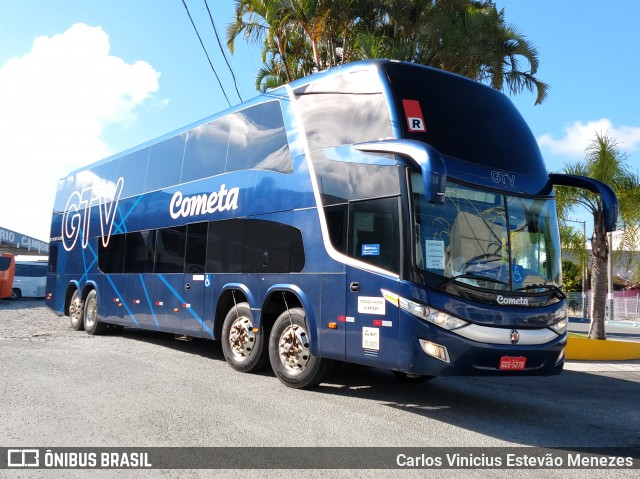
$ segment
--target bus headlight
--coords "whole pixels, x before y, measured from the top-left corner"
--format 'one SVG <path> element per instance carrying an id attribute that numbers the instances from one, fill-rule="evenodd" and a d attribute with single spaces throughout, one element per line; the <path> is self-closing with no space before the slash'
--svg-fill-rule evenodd
<path id="1" fill-rule="evenodd" d="M 568 317 L 566 305 L 563 306 L 557 310 L 553 313 L 551 319 L 555 322 L 548 327 L 557 334 L 560 335 L 564 334 L 567 330 L 568 322 Z"/>
<path id="2" fill-rule="evenodd" d="M 568 322 L 567 318 L 565 318 L 549 326 L 549 329 L 553 330 L 556 334 L 560 335 L 564 334 L 567 330 Z"/>
<path id="3" fill-rule="evenodd" d="M 384 298 L 391 303 L 403 310 L 415 316 L 427 321 L 444 329 L 451 330 L 458 329 L 468 324 L 467 322 L 458 318 L 436 309 L 430 308 L 424 305 L 399 296 L 386 290 L 381 290 Z"/>

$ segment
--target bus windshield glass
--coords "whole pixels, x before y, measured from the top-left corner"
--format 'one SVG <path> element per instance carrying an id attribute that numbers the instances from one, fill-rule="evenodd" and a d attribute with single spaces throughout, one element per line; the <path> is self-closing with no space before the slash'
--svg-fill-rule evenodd
<path id="1" fill-rule="evenodd" d="M 561 287 L 560 248 L 555 201 L 548 198 L 523 198 L 479 189 L 450 182 L 447 183 L 445 204 L 441 205 L 429 203 L 422 192 L 422 179 L 420 173 L 412 173 L 412 200 L 415 244 L 415 263 L 418 268 L 444 277 L 451 281 L 482 288 L 503 291 L 521 291 L 531 294 Z"/>

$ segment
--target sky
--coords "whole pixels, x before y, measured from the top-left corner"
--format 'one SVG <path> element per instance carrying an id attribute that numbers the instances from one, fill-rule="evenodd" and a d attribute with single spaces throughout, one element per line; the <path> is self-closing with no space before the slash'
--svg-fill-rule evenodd
<path id="1" fill-rule="evenodd" d="M 231 76 L 214 36 L 204 0 L 185 0 L 228 97 L 228 103 L 204 53 L 181 0 L 0 0 L 0 226 L 47 241 L 57 180 L 73 170 L 188 125 L 240 102 Z M 616 137 L 634 172 L 640 167 L 640 30 L 636 27 L 640 12 L 640 0 L 500 0 L 497 7 L 504 10 L 507 23 L 515 26 L 539 49 L 540 67 L 536 76 L 551 86 L 547 101 L 534 107 L 535 96 L 526 92 L 511 98 L 537 137 L 549 171 L 561 171 L 565 164 L 582 160 L 589 141 L 599 132 Z M 259 47 L 238 39 L 234 56 L 226 53 L 236 78 L 242 101 L 256 96 L 255 74 L 262 64 Z M 208 0 L 214 22 L 224 45 L 224 32 L 233 15 L 233 0 Z M 589 220 L 587 212 L 576 212 L 574 220 Z"/>

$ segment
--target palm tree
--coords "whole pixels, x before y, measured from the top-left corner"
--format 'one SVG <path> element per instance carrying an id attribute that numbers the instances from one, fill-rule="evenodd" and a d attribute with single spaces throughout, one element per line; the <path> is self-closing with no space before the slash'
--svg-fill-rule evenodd
<path id="1" fill-rule="evenodd" d="M 595 138 L 587 147 L 585 161 L 566 165 L 563 173 L 590 177 L 608 184 L 615 192 L 618 197 L 620 209 L 619 216 L 620 226 L 628 237 L 635 232 L 640 221 L 640 210 L 637 206 L 640 202 L 640 179 L 637 172 L 633 172 L 627 164 L 627 155 L 620 150 L 618 141 L 607 134 L 596 133 Z M 601 199 L 596 195 L 585 190 L 557 186 L 556 194 L 559 216 L 563 220 L 577 207 L 584 207 L 594 216 L 594 228 L 592 238 L 592 252 L 593 258 L 591 288 L 593 296 L 589 337 L 595 339 L 605 339 L 605 311 L 608 288 L 607 277 L 607 266 L 609 251 L 609 244 L 605 229 L 604 209 Z"/>
<path id="2" fill-rule="evenodd" d="M 263 60 L 265 64 L 258 74 L 257 84 L 263 89 L 266 85 L 278 85 L 326 68 L 349 61 L 367 58 L 392 58 L 432 66 L 469 77 L 511 94 L 529 91 L 536 94 L 536 105 L 547 97 L 548 85 L 536 78 L 539 62 L 537 49 L 514 27 L 506 24 L 503 10 L 498 11 L 493 0 L 235 0 L 235 20 L 227 27 L 227 44 L 232 53 L 236 37 L 242 34 L 248 41 L 263 43 Z"/>

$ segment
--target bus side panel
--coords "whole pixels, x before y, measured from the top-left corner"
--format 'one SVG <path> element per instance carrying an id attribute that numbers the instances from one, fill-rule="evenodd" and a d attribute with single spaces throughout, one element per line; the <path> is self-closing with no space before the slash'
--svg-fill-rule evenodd
<path id="1" fill-rule="evenodd" d="M 159 326 L 155 317 L 155 313 L 150 292 L 154 290 L 152 287 L 154 279 L 152 274 L 126 274 L 126 300 L 131 316 L 138 323 L 137 326 L 146 329 L 159 330 Z M 132 325 L 136 326 L 132 319 L 131 320 Z"/>
<path id="2" fill-rule="evenodd" d="M 322 274 L 322 309 L 317 316 L 317 322 L 318 352 L 319 356 L 339 360 L 345 360 L 346 315 L 345 296 L 346 275 L 342 273 L 336 274 Z M 329 323 L 335 323 L 336 328 L 329 327 Z"/>
<path id="3" fill-rule="evenodd" d="M 126 311 L 125 294 L 126 296 L 126 277 L 122 274 L 111 274 L 109 275 L 102 275 L 97 281 L 98 296 L 100 316 L 100 320 L 109 323 L 127 326 L 133 326 L 133 325 Z"/>

